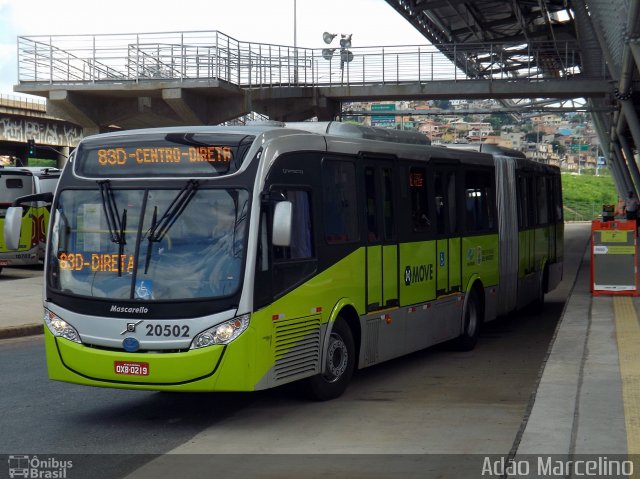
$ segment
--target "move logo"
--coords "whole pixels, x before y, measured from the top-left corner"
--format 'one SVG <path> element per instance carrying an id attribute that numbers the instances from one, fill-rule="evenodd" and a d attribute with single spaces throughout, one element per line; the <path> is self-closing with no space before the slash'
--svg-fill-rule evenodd
<path id="1" fill-rule="evenodd" d="M 412 284 L 433 280 L 433 264 L 426 264 L 428 265 L 406 266 L 405 271 L 405 285 L 408 286 Z"/>

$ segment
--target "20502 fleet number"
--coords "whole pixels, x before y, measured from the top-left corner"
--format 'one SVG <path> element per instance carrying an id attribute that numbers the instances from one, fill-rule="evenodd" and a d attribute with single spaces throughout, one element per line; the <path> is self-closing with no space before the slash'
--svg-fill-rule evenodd
<path id="1" fill-rule="evenodd" d="M 172 325 L 150 324 L 145 324 L 146 332 L 146 336 L 165 337 L 182 337 L 186 338 L 190 337 L 189 334 L 190 331 L 189 326 L 183 325 Z"/>

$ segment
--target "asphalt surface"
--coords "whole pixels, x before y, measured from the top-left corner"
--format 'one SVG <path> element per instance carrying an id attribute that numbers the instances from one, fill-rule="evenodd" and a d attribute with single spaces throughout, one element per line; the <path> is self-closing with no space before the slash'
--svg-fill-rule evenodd
<path id="1" fill-rule="evenodd" d="M 0 340 L 0 406 L 5 413 L 0 418 L 0 478 L 4 473 L 1 455 L 25 454 L 74 458 L 74 470 L 67 477 L 117 478 L 178 477 L 189 471 L 188 477 L 203 477 L 216 472 L 226 477 L 338 477 L 452 477 L 452 471 L 458 470 L 457 477 L 479 477 L 478 462 L 486 454 L 512 454 L 522 441 L 532 444 L 525 428 L 532 426 L 530 416 L 544 364 L 549 357 L 549 345 L 559 335 L 557 326 L 572 288 L 587 243 L 585 225 L 567 233 L 567 269 L 562 286 L 547 296 L 544 316 L 528 310 L 486 326 L 476 350 L 461 354 L 445 344 L 358 372 L 343 398 L 318 404 L 301 399 L 292 387 L 247 394 L 175 394 L 90 388 L 47 380 L 42 336 Z M 41 272 L 35 271 L 0 275 L 0 288 L 11 284 L 13 297 L 0 303 L 0 320 L 41 317 Z M 35 291 L 36 299 L 21 300 L 25 291 Z M 26 302 L 30 308 L 24 317 L 17 304 Z M 469 461 L 471 476 L 459 471 Z M 574 418 L 574 410 L 567 408 L 566 414 Z M 552 420 L 568 422 L 566 417 Z"/>

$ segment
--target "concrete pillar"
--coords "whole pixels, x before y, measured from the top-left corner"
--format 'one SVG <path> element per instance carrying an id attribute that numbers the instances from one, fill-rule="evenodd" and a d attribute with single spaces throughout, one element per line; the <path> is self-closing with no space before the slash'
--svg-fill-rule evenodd
<path id="1" fill-rule="evenodd" d="M 203 125 L 206 121 L 206 107 L 207 99 L 181 88 L 166 88 L 162 90 L 162 98 L 175 112 L 182 121 L 188 125 Z"/>
<path id="2" fill-rule="evenodd" d="M 51 90 L 47 104 L 47 114 L 60 118 L 64 118 L 82 127 L 84 136 L 98 133 L 100 129 L 99 125 L 92 117 L 90 100 L 82 100 L 76 93 L 65 90 Z"/>

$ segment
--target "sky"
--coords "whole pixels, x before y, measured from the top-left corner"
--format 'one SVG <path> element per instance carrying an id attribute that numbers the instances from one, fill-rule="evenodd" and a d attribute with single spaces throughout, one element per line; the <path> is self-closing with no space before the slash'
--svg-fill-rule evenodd
<path id="1" fill-rule="evenodd" d="M 353 46 L 402 45 L 427 44 L 426 39 L 383 0 L 180 0 L 172 6 L 169 1 L 151 0 L 113 0 L 94 2 L 83 0 L 0 0 L 0 95 L 22 96 L 12 91 L 17 81 L 17 36 L 125 33 L 151 33 L 193 31 L 219 31 L 238 40 L 294 46 L 294 1 L 296 5 L 297 46 L 315 48 L 325 47 L 321 37 L 324 31 L 332 33 L 351 33 Z"/>

